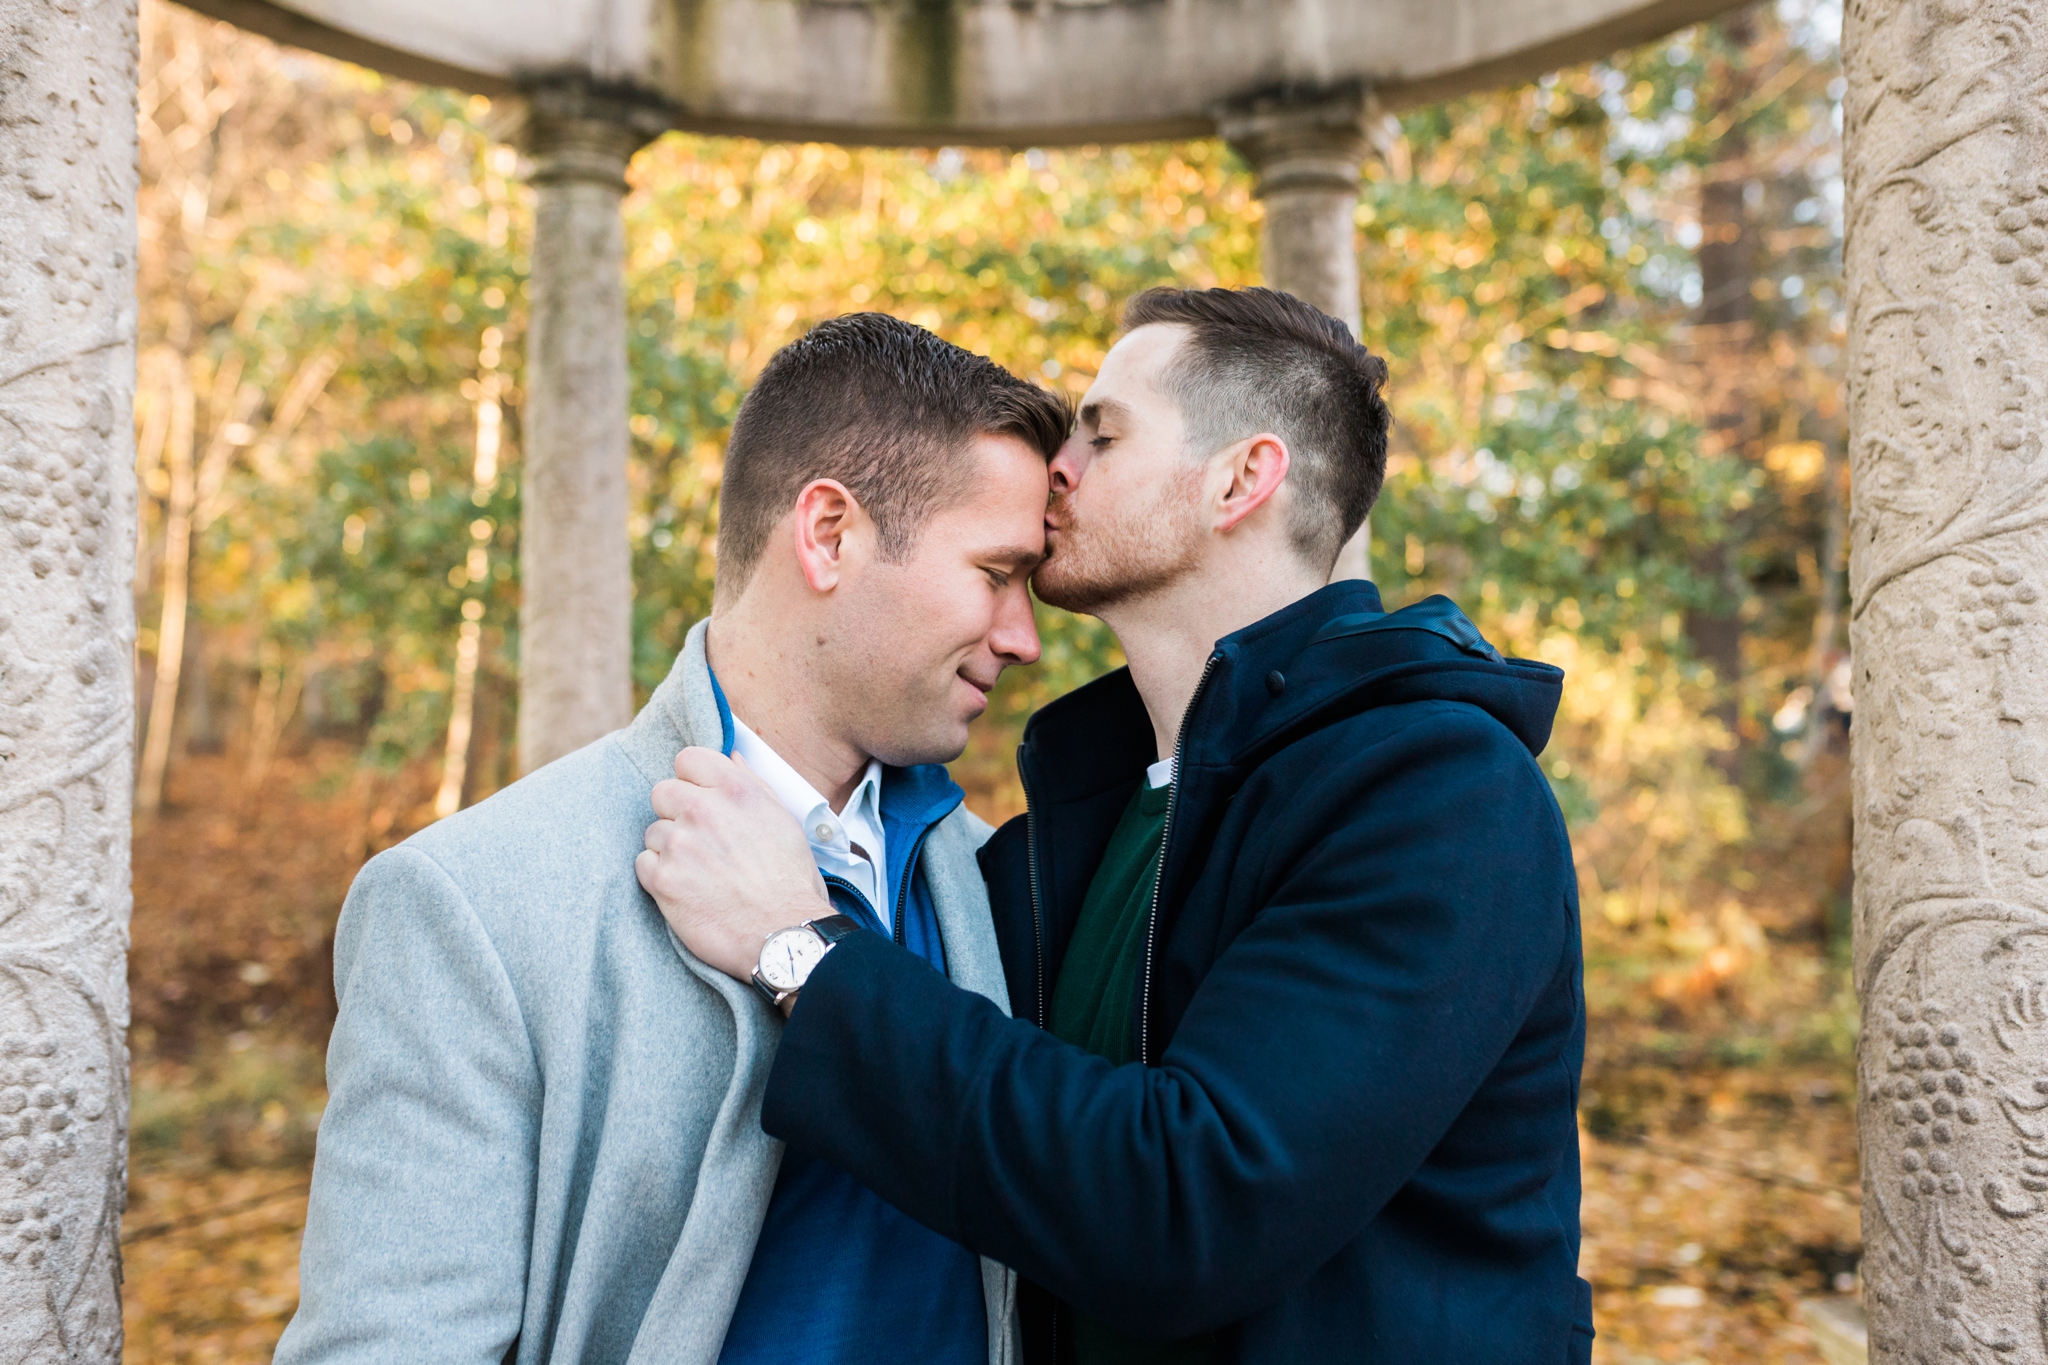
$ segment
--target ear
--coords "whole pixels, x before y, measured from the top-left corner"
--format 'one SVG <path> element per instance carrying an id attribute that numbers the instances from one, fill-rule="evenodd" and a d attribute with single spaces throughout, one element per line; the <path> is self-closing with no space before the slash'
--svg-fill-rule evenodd
<path id="1" fill-rule="evenodd" d="M 1216 510 L 1215 531 L 1229 532 L 1273 498 L 1282 485 L 1290 465 L 1290 456 L 1285 443 L 1278 436 L 1267 433 L 1250 438 L 1223 452 L 1220 462 L 1221 470 L 1229 479 Z"/>
<path id="2" fill-rule="evenodd" d="M 864 513 L 852 493 L 836 480 L 819 479 L 803 487 L 796 501 L 792 530 L 797 559 L 806 582 L 813 592 L 826 593 L 837 587 L 846 564 L 847 537 Z"/>

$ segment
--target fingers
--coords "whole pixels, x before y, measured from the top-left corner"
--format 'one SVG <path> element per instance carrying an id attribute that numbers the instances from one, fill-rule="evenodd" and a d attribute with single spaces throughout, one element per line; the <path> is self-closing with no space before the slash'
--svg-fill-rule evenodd
<path id="1" fill-rule="evenodd" d="M 648 826 L 644 836 L 645 849 L 634 857 L 634 864 L 637 880 L 667 915 L 681 892 L 680 861 L 673 853 L 671 841 L 680 830 L 673 821 L 659 820 Z"/>
<path id="2" fill-rule="evenodd" d="M 679 779 L 665 779 L 655 785 L 651 794 L 651 804 L 656 814 L 664 821 L 673 821 L 681 818 L 692 798 L 698 793 L 699 789 Z"/>
<path id="3" fill-rule="evenodd" d="M 673 765 L 677 779 L 704 788 L 735 786 L 767 794 L 770 789 L 737 752 L 729 756 L 708 748 L 693 746 L 678 751 Z"/>
<path id="4" fill-rule="evenodd" d="M 693 746 L 679 750 L 673 763 L 677 779 L 704 787 L 714 787 L 733 780 L 738 775 L 734 761 L 715 750 L 697 746 Z"/>
<path id="5" fill-rule="evenodd" d="M 666 916 L 674 899 L 673 890 L 665 875 L 669 869 L 658 852 L 651 847 L 636 856 L 634 864 L 637 879 L 645 892 L 653 899 Z M 649 831 L 649 843 L 653 843 L 653 830 Z"/>
<path id="6" fill-rule="evenodd" d="M 735 771 L 737 781 L 741 786 L 749 788 L 771 800 L 775 800 L 772 790 L 763 778 L 754 773 L 751 767 L 742 756 L 735 752 L 729 759 Z"/>
<path id="7" fill-rule="evenodd" d="M 657 816 L 668 821 L 713 821 L 734 814 L 757 821 L 768 818 L 765 812 L 785 813 L 780 804 L 764 786 L 753 791 L 729 781 L 708 786 L 691 780 L 670 778 L 657 783 L 650 793 L 650 803 Z"/>

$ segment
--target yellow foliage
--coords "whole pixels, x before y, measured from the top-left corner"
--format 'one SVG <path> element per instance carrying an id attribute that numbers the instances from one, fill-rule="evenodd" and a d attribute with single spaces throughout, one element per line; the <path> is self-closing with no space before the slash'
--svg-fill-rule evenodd
<path id="1" fill-rule="evenodd" d="M 1722 724 L 1689 698 L 1677 664 L 1632 642 L 1609 654 L 1565 633 L 1546 635 L 1525 652 L 1565 669 L 1567 679 L 1557 725 L 1544 761 L 1553 778 L 1568 783 L 1566 805 L 1589 811 L 1573 828 L 1583 903 L 1613 927 L 1674 923 L 1687 912 L 1686 900 L 1702 870 L 1712 859 L 1747 840 L 1749 827 L 1741 794 L 1712 763 L 1712 755 L 1733 743 Z"/>

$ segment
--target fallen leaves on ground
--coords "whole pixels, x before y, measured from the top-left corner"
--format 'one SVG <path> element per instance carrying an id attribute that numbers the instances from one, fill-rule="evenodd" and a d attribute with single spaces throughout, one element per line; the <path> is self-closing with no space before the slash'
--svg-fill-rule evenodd
<path id="1" fill-rule="evenodd" d="M 1815 1365 L 1820 1357 L 1795 1312 L 1799 1299 L 1851 1290 L 1860 1249 L 1853 1094 L 1837 1071 L 1661 1068 L 1641 1067 L 1588 1076 L 1584 1117 L 1606 1137 L 1582 1129 L 1582 1274 L 1595 1286 L 1595 1365 Z"/>
<path id="2" fill-rule="evenodd" d="M 131 1175 L 129 1207 L 124 1222 L 124 1318 L 127 1360 L 152 1365 L 257 1365 L 268 1360 L 299 1299 L 298 1251 L 305 1218 L 308 1169 L 198 1170 L 182 1164 L 153 1170 L 139 1165 Z"/>

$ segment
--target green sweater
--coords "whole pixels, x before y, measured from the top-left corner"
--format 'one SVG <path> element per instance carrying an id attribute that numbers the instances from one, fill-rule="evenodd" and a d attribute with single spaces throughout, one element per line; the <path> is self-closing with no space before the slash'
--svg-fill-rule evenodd
<path id="1" fill-rule="evenodd" d="M 1133 996 L 1142 964 L 1148 922 L 1171 787 L 1141 787 L 1124 812 L 1089 887 L 1074 934 L 1055 983 L 1050 1022 L 1054 1035 L 1120 1066 L 1135 1061 L 1131 1022 Z M 1212 1336 L 1170 1343 L 1141 1342 L 1124 1336 L 1099 1320 L 1070 1309 L 1076 1365 L 1202 1365 L 1214 1358 Z"/>

